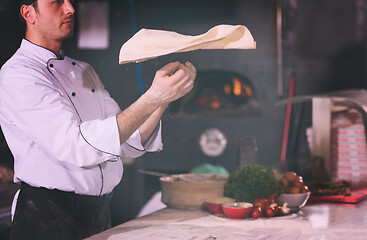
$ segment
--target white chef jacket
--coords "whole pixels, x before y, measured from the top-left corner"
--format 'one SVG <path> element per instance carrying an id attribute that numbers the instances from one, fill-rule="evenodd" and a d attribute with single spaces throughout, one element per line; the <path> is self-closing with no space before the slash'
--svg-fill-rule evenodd
<path id="1" fill-rule="evenodd" d="M 23 39 L 20 47 L 14 55 L 5 63 L 0 72 L 0 123 L 5 137 L 14 157 L 14 181 L 18 183 L 23 181 L 32 186 L 73 192 L 86 195 L 102 195 L 111 192 L 122 178 L 123 167 L 119 157 L 135 158 L 146 152 L 162 150 L 161 131 L 161 122 L 144 146 L 141 143 L 139 130 L 135 131 L 125 144 L 120 145 L 116 115 L 122 111 L 104 88 L 93 68 L 88 64 L 65 57 L 61 60 L 51 51 Z"/>

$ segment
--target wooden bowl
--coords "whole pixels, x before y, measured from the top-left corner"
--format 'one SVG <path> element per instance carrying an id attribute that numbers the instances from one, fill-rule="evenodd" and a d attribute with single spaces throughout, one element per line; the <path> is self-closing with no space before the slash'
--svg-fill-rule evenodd
<path id="1" fill-rule="evenodd" d="M 206 200 L 210 199 L 223 197 L 224 187 L 225 183 L 229 180 L 227 175 L 210 174 L 181 174 L 177 175 L 164 176 L 160 178 L 162 194 L 162 202 L 166 204 L 169 208 L 190 209 L 198 209 L 202 208 Z"/>

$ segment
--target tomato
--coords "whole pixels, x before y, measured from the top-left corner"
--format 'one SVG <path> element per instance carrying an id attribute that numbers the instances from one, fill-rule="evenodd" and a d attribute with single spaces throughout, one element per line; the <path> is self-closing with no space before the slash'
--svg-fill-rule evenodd
<path id="1" fill-rule="evenodd" d="M 266 216 L 271 217 L 273 217 L 275 214 L 275 208 L 273 207 L 268 207 L 265 212 L 266 214 Z"/>
<path id="2" fill-rule="evenodd" d="M 309 186 L 304 185 L 301 189 L 301 193 L 306 193 L 310 191 L 308 187 Z"/>
<path id="3" fill-rule="evenodd" d="M 263 214 L 263 212 L 261 208 L 259 207 L 253 207 L 253 209 L 251 215 L 253 218 L 258 218 L 262 216 Z"/>
<path id="4" fill-rule="evenodd" d="M 265 198 L 257 198 L 259 199 L 255 199 L 253 202 L 253 206 L 260 207 L 262 209 L 266 209 L 269 205 L 269 203 L 267 199 Z"/>
<path id="5" fill-rule="evenodd" d="M 300 191 L 300 188 L 296 187 L 292 187 L 289 191 L 290 194 L 296 194 L 300 193 L 301 189 Z"/>
<path id="6" fill-rule="evenodd" d="M 300 188 L 304 186 L 303 177 L 301 176 L 297 176 L 296 180 L 293 182 L 293 186 L 296 187 Z"/>
<path id="7" fill-rule="evenodd" d="M 297 178 L 297 174 L 295 172 L 289 171 L 290 172 L 286 172 L 284 175 L 284 178 L 290 183 L 296 180 Z"/>
<path id="8" fill-rule="evenodd" d="M 277 198 L 275 194 L 269 194 L 267 197 L 268 202 L 269 204 L 274 203 L 278 203 Z"/>

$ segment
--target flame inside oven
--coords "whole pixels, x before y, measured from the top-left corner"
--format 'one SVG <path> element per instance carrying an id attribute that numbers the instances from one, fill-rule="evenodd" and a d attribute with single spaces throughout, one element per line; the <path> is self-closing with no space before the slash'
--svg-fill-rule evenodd
<path id="1" fill-rule="evenodd" d="M 253 85 L 247 78 L 235 72 L 223 71 L 202 71 L 197 73 L 196 81 L 193 90 L 186 96 L 174 102 L 171 108 L 171 113 L 175 113 L 183 115 L 217 114 L 223 115 L 234 114 L 241 114 L 256 113 L 259 107 L 259 103 L 257 99 Z"/>

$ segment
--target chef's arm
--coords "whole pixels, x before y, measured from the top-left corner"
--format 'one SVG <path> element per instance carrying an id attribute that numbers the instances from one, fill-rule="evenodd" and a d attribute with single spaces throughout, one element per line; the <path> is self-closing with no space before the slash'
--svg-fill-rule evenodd
<path id="1" fill-rule="evenodd" d="M 156 128 L 165 110 L 168 106 L 168 104 L 163 104 L 165 105 L 161 105 L 158 109 L 154 111 L 148 119 L 139 127 L 139 131 L 141 136 L 141 143 L 144 144 L 150 137 Z"/>
<path id="2" fill-rule="evenodd" d="M 174 62 L 166 65 L 161 69 L 157 71 L 151 87 L 136 101 L 126 109 L 116 116 L 119 131 L 120 141 L 121 145 L 123 143 L 139 128 L 141 135 L 142 143 L 144 143 L 150 136 L 158 123 L 160 118 L 170 102 L 174 101 L 180 98 L 190 92 L 193 86 L 196 75 L 196 69 L 191 63 L 187 62 L 184 65 L 178 62 Z"/>

